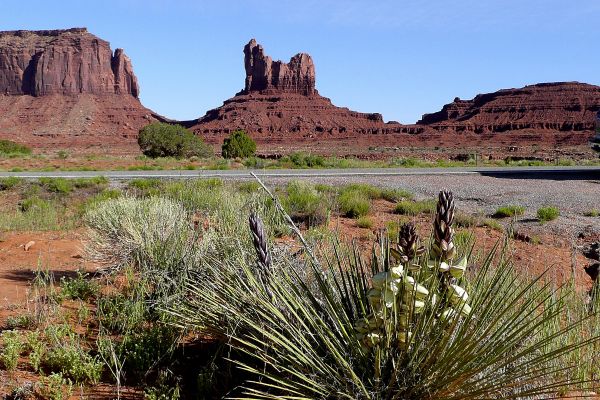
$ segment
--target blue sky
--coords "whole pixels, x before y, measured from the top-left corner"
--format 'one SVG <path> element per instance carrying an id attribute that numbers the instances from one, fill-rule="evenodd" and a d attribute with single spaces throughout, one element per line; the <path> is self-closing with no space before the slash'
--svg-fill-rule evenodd
<path id="1" fill-rule="evenodd" d="M 168 117 L 179 119 L 197 118 L 241 89 L 244 82 L 242 46 L 253 36 L 274 59 L 287 60 L 298 52 L 309 52 L 315 61 L 318 91 L 338 105 L 365 112 L 381 112 L 386 120 L 414 123 L 423 113 L 436 111 L 455 97 L 470 98 L 479 93 L 549 81 L 579 81 L 600 85 L 600 1 L 594 0 L 396 0 L 339 0 L 252 0 L 193 1 L 157 0 L 52 1 L 30 0 L 26 1 L 1 1 L 0 30 L 61 28 L 85 26 L 93 33 L 111 42 L 112 48 L 122 47 L 132 59 L 141 87 L 141 101 L 148 107 Z"/>

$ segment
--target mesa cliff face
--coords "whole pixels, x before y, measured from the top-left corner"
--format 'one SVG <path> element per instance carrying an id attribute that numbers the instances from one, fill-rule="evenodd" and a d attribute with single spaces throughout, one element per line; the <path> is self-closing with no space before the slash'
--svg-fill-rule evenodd
<path id="1" fill-rule="evenodd" d="M 489 133 L 504 133 L 520 131 L 541 132 L 561 132 L 566 136 L 568 132 L 594 131 L 596 113 L 600 110 L 600 87 L 576 82 L 557 82 L 532 85 L 517 89 L 504 89 L 493 93 L 481 94 L 470 100 L 462 100 L 457 98 L 451 103 L 444 106 L 441 111 L 425 115 L 416 123 L 441 132 L 470 132 L 482 134 Z"/>
<path id="2" fill-rule="evenodd" d="M 307 53 L 300 53 L 292 57 L 289 62 L 274 61 L 266 54 L 261 46 L 253 38 L 244 48 L 244 62 L 246 74 L 244 89 L 231 99 L 225 101 L 221 107 L 208 111 L 205 116 L 192 123 L 192 129 L 209 141 L 216 142 L 233 130 L 244 129 L 263 142 L 300 139 L 321 136 L 347 137 L 359 134 L 380 133 L 385 127 L 381 114 L 355 112 L 348 109 L 334 106 L 328 98 L 319 95 L 315 87 L 316 78 L 313 60 Z"/>
<path id="3" fill-rule="evenodd" d="M 52 94 L 72 95 L 85 93 L 98 95 L 107 94 L 128 94 L 138 98 L 139 88 L 130 60 L 120 48 L 113 54 L 108 43 L 87 32 L 86 28 L 74 28 L 66 30 L 28 31 L 10 31 L 0 32 L 0 93 L 8 95 L 25 95 L 40 96 Z"/>
<path id="4" fill-rule="evenodd" d="M 90 34 L 84 27 L 64 30 L 22 31 L 5 31 L 0 33 L 0 137 L 25 142 L 36 147 L 104 145 L 110 143 L 132 142 L 141 127 L 159 118 L 156 114 L 142 106 L 138 99 L 139 85 L 131 62 L 122 49 L 118 49 L 113 53 L 108 42 Z"/>

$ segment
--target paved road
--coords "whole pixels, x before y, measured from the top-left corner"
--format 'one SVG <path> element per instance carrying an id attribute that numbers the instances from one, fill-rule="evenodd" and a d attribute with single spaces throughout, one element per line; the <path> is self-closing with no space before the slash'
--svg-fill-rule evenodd
<path id="1" fill-rule="evenodd" d="M 142 178 L 185 179 L 216 177 L 227 179 L 252 179 L 251 171 L 260 177 L 291 177 L 348 177 L 379 177 L 423 175 L 428 176 L 461 175 L 478 175 L 502 178 L 521 178 L 567 180 L 579 180 L 600 179 L 600 167 L 553 167 L 475 167 L 453 168 L 381 168 L 359 169 L 284 169 L 262 170 L 173 170 L 151 171 L 63 171 L 41 172 L 0 172 L 0 177 L 14 176 L 29 179 L 36 179 L 42 177 L 82 178 L 97 176 L 104 176 L 111 180 L 124 180 Z"/>

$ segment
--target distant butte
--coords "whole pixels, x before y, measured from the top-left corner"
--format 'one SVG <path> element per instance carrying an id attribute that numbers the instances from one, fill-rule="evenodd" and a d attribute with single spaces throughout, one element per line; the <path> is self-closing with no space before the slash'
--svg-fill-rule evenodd
<path id="1" fill-rule="evenodd" d="M 0 31 L 0 137 L 27 143 L 35 147 L 84 147 L 90 145 L 100 145 L 133 143 L 140 127 L 161 118 L 143 106 L 138 99 L 140 90 L 131 62 L 122 49 L 112 52 L 109 43 L 89 33 L 86 28 L 73 28 L 64 30 L 20 31 Z"/>
<path id="2" fill-rule="evenodd" d="M 600 87 L 578 82 L 557 82 L 531 85 L 516 89 L 505 89 L 492 93 L 481 94 L 470 100 L 455 99 L 452 103 L 446 105 L 438 112 L 424 115 L 417 124 L 427 126 L 439 132 L 471 132 L 480 134 L 495 133 L 506 133 L 518 131 L 545 132 L 562 132 L 565 136 L 569 132 L 593 132 L 596 114 L 600 108 Z"/>
<path id="3" fill-rule="evenodd" d="M 217 142 L 230 132 L 237 129 L 244 129 L 260 140 L 268 142 L 270 140 L 278 141 L 287 138 L 298 139 L 316 137 L 345 137 L 357 135 L 382 133 L 387 126 L 383 121 L 381 114 L 356 112 L 348 109 L 334 106 L 328 98 L 319 95 L 315 87 L 316 78 L 314 65 L 311 56 L 305 53 L 300 53 L 292 57 L 288 63 L 273 60 L 265 54 L 262 46 L 253 39 L 244 48 L 244 63 L 246 74 L 244 89 L 230 99 L 225 101 L 221 107 L 208 111 L 206 115 L 190 124 L 193 130 L 210 141 Z"/>

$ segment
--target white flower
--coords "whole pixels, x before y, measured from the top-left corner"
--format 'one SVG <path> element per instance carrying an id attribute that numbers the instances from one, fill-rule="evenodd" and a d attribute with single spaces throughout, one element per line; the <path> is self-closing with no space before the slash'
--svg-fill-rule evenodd
<path id="1" fill-rule="evenodd" d="M 450 266 L 450 273 L 453 277 L 458 278 L 462 277 L 463 276 L 467 266 L 467 259 L 466 257 L 462 257 L 458 262 L 457 264 Z"/>
<path id="2" fill-rule="evenodd" d="M 455 284 L 451 284 L 450 286 L 451 292 L 451 296 L 450 301 L 454 304 L 458 304 L 466 302 L 468 298 L 468 295 L 465 289 Z"/>
<path id="3" fill-rule="evenodd" d="M 469 304 L 465 303 L 461 305 L 460 311 L 462 315 L 467 316 L 471 313 L 471 308 Z"/>
<path id="4" fill-rule="evenodd" d="M 402 264 L 399 265 L 391 268 L 390 273 L 391 271 L 391 277 L 394 279 L 398 279 L 402 278 L 404 272 L 404 268 Z"/>

